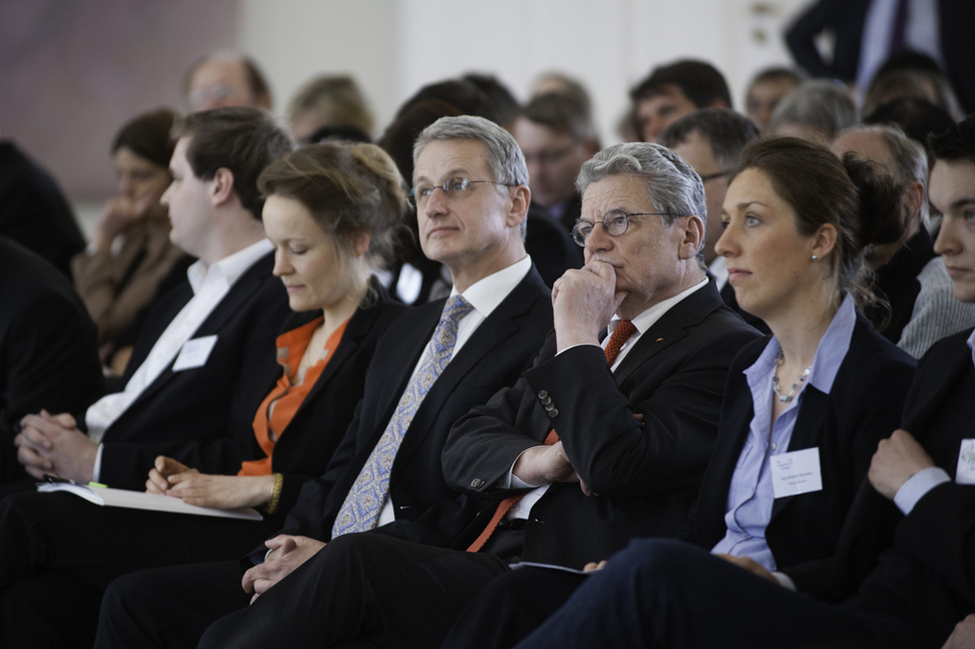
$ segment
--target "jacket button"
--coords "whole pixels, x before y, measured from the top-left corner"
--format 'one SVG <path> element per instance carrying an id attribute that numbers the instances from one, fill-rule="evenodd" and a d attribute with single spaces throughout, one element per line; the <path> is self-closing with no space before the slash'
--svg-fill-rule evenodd
<path id="1" fill-rule="evenodd" d="M 558 416 L 559 412 L 557 409 L 554 408 L 548 411 L 548 415 L 550 418 L 554 418 Z"/>
<path id="2" fill-rule="evenodd" d="M 541 390 L 538 394 L 538 398 L 540 399 L 544 399 L 549 396 L 546 390 Z"/>
<path id="3" fill-rule="evenodd" d="M 547 405 L 551 404 L 552 400 L 550 397 L 546 397 L 542 399 L 541 398 L 541 403 L 545 404 L 543 405 Z"/>

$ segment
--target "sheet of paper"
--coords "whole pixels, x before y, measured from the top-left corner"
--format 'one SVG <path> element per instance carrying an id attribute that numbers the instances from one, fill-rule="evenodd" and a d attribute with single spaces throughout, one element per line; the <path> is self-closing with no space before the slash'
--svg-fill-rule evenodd
<path id="1" fill-rule="evenodd" d="M 77 495 L 98 505 L 207 516 L 252 520 L 261 520 L 261 515 L 255 509 L 226 510 L 188 505 L 178 498 L 157 494 L 109 488 L 95 488 L 74 484 L 55 484 L 39 483 L 38 492 L 52 492 L 63 491 Z"/>
<path id="2" fill-rule="evenodd" d="M 963 439 L 961 442 L 956 474 L 956 482 L 959 484 L 964 484 L 968 485 L 975 484 L 975 439 Z"/>
<path id="3" fill-rule="evenodd" d="M 508 567 L 513 570 L 521 568 L 529 567 L 547 569 L 586 575 L 591 574 L 584 571 L 554 564 L 549 564 L 534 562 L 527 562 L 523 561 L 510 564 Z"/>
<path id="4" fill-rule="evenodd" d="M 779 498 L 813 492 L 822 490 L 822 477 L 818 447 L 806 449 L 770 456 L 771 471 L 774 497 Z"/>
<path id="5" fill-rule="evenodd" d="M 217 341 L 217 335 L 211 335 L 186 341 L 183 346 L 173 365 L 172 371 L 175 372 L 204 366 L 213 348 Z"/>

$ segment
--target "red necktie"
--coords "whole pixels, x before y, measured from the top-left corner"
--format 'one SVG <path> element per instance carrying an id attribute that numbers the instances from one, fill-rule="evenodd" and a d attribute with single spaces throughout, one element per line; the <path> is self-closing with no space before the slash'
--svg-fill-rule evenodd
<path id="1" fill-rule="evenodd" d="M 502 519 L 510 510 L 525 494 L 518 495 L 509 497 L 500 502 L 490 521 L 474 542 L 467 548 L 467 552 L 478 552 L 492 535 Z M 614 330 L 604 351 L 608 365 L 612 367 L 623 345 L 637 329 L 630 321 L 622 319 Z M 553 445 L 560 439 L 553 427 L 544 440 L 544 445 Z"/>

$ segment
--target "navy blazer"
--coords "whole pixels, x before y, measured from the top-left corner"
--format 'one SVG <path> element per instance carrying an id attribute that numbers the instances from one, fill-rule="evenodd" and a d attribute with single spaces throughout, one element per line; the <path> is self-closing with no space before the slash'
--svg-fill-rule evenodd
<path id="1" fill-rule="evenodd" d="M 550 336 L 534 365 L 513 388 L 500 393 L 456 424 L 444 452 L 445 475 L 454 487 L 476 493 L 512 494 L 496 488 L 521 452 L 542 442 L 554 426 L 578 475 L 599 497 L 586 497 L 576 483 L 554 483 L 533 507 L 525 532 L 523 559 L 581 568 L 585 563 L 607 558 L 635 536 L 675 535 L 694 499 L 714 445 L 724 383 L 735 352 L 760 335 L 725 306 L 711 282 L 673 307 L 643 334 L 613 373 L 607 366 L 603 351 L 595 346 L 578 346 L 556 356 L 555 335 Z M 480 533 L 493 513 L 493 508 L 486 508 L 455 547 L 466 546 Z M 642 424 L 633 417 L 634 412 L 645 416 Z"/>
<path id="2" fill-rule="evenodd" d="M 824 394 L 811 385 L 806 385 L 788 451 L 818 447 L 823 486 L 821 491 L 775 499 L 765 538 L 780 570 L 808 561 L 832 556 L 858 487 L 865 477 L 879 440 L 887 437 L 899 426 L 901 408 L 911 383 L 916 365 L 914 359 L 878 334 L 862 315 L 858 314 L 848 351 L 840 366 L 829 394 Z M 718 441 L 701 489 L 696 510 L 692 540 L 708 550 L 726 535 L 725 515 L 730 484 L 754 414 L 752 395 L 743 372 L 754 363 L 765 349 L 768 338 L 748 346 L 736 357 L 729 373 L 722 411 Z"/>
<path id="3" fill-rule="evenodd" d="M 281 325 L 288 313 L 287 296 L 279 279 L 272 276 L 273 253 L 268 253 L 242 275 L 194 334 L 193 338 L 214 335 L 219 336 L 204 366 L 174 373 L 170 364 L 105 432 L 100 481 L 112 487 L 142 490 L 156 456 L 165 455 L 205 473 L 236 474 L 253 437 L 252 421 L 256 400 L 266 394 L 263 368 Z M 192 288 L 185 282 L 165 295 L 154 308 L 136 344 L 121 385 L 125 383 L 146 358 L 158 338 L 172 320 L 192 297 Z"/>
<path id="4" fill-rule="evenodd" d="M 477 329 L 445 369 L 421 403 L 396 455 L 390 475 L 390 492 L 397 520 L 376 531 L 431 545 L 447 546 L 465 527 L 480 507 L 455 493 L 444 481 L 440 457 L 450 426 L 473 407 L 486 402 L 499 389 L 515 382 L 543 341 L 552 324 L 550 292 L 533 268 Z M 329 541 L 334 520 L 359 472 L 384 431 L 414 370 L 438 323 L 446 300 L 441 299 L 400 315 L 382 339 L 367 373 L 365 394 L 347 434 L 322 477 L 306 484 L 284 527 L 284 532 Z"/>

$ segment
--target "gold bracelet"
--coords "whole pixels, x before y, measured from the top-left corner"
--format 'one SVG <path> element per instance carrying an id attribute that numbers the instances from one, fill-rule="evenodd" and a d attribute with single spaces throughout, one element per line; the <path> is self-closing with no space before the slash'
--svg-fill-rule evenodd
<path id="1" fill-rule="evenodd" d="M 283 485 L 283 474 L 279 473 L 275 473 L 273 476 L 274 482 L 271 496 L 268 502 L 264 508 L 265 514 L 274 514 L 279 504 Z"/>

